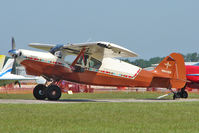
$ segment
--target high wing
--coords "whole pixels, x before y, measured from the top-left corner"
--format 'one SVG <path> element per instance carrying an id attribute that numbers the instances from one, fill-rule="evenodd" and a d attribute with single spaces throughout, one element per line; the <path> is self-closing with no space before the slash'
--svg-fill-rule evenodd
<path id="1" fill-rule="evenodd" d="M 65 55 L 74 54 L 79 54 L 82 48 L 86 48 L 86 52 L 84 53 L 95 56 L 100 56 L 104 58 L 109 57 L 109 58 L 116 57 L 134 57 L 138 56 L 137 54 L 125 48 L 115 44 L 107 42 L 90 42 L 86 43 L 81 43 L 73 44 L 61 45 L 60 51 L 61 50 L 67 54 Z M 34 43 L 30 43 L 29 46 L 35 48 L 41 49 L 44 50 L 49 51 L 57 46 L 58 45 L 50 44 L 46 44 Z"/>

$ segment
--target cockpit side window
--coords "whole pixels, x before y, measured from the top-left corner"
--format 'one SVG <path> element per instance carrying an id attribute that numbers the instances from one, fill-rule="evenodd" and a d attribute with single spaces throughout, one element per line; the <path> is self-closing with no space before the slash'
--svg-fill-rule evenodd
<path id="1" fill-rule="evenodd" d="M 90 55 L 83 55 L 85 56 L 81 56 L 77 62 L 77 65 L 79 65 L 83 67 L 89 67 L 97 69 L 99 69 L 102 63 L 100 63 L 102 62 L 94 58 L 89 56 Z"/>
<path id="2" fill-rule="evenodd" d="M 89 67 L 99 69 L 102 63 L 98 60 L 94 58 L 91 57 L 89 63 Z"/>
<path id="3" fill-rule="evenodd" d="M 77 62 L 77 64 L 79 64 L 83 66 L 86 66 L 87 64 L 87 63 L 89 56 L 87 55 L 83 55 L 85 56 L 81 56 Z"/>

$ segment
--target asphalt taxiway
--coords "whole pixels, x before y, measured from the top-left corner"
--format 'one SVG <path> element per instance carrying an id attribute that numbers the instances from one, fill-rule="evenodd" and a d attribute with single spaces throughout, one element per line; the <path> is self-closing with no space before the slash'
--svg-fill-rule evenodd
<path id="1" fill-rule="evenodd" d="M 40 100 L 31 100 L 15 99 L 0 99 L 0 105 L 1 103 L 10 104 L 52 104 L 59 103 L 63 104 L 76 103 L 94 103 L 99 102 L 103 103 L 102 102 L 106 103 L 106 102 L 110 103 L 113 102 L 111 103 L 125 102 L 132 103 L 130 102 L 135 103 L 157 103 L 166 102 L 170 103 L 177 102 L 189 102 L 198 101 L 199 103 L 199 99 L 185 99 L 169 100 L 165 100 L 149 99 L 63 99 L 56 101 Z"/>

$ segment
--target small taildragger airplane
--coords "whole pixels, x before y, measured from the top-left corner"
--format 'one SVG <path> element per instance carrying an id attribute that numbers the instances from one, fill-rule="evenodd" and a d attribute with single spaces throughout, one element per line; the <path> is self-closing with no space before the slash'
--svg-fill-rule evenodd
<path id="1" fill-rule="evenodd" d="M 25 80 L 36 80 L 35 78 L 31 78 L 25 77 L 20 75 L 12 74 L 13 69 L 14 59 L 8 59 L 6 63 L 5 64 L 4 66 L 5 56 L 6 55 L 0 55 L 0 86 L 4 86 L 11 83 L 18 83 L 20 87 L 20 82 L 18 81 Z"/>
<path id="2" fill-rule="evenodd" d="M 48 51 L 49 52 L 42 52 L 19 49 L 15 49 L 15 42 L 12 37 L 12 48 L 9 53 L 16 61 L 25 67 L 27 74 L 32 75 L 38 76 L 42 76 L 49 81 L 53 82 L 48 86 L 41 84 L 39 84 L 34 88 L 33 93 L 36 99 L 43 100 L 47 98 L 50 100 L 58 100 L 61 96 L 61 90 L 56 83 L 61 80 L 66 80 L 81 83 L 93 85 L 111 86 L 115 86 L 140 87 L 158 87 L 167 88 L 173 92 L 175 99 L 178 94 L 171 89 L 174 88 L 184 88 L 186 81 L 184 59 L 182 55 L 177 53 L 173 53 L 168 56 L 152 71 L 147 71 L 141 68 L 128 63 L 127 63 L 115 58 L 118 57 L 133 57 L 137 56 L 137 54 L 127 49 L 112 43 L 106 42 L 93 42 L 74 44 L 60 45 L 33 43 L 28 45 L 32 47 Z M 69 55 L 75 55 L 76 57 L 71 64 L 67 63 L 64 58 Z M 181 94 L 185 94 L 183 90 Z M 181 97 L 184 98 L 184 95 L 179 96 Z"/>

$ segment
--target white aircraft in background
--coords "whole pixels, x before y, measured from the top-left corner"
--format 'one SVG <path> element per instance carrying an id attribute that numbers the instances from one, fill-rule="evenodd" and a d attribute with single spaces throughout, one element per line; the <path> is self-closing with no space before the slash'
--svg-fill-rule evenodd
<path id="1" fill-rule="evenodd" d="M 5 64 L 4 66 L 5 56 L 6 55 L 0 55 L 0 86 L 4 86 L 11 83 L 17 83 L 18 81 L 18 84 L 20 80 L 35 80 L 38 78 L 32 78 L 26 77 L 19 75 L 13 74 L 11 73 L 13 69 L 14 59 L 8 59 L 6 63 Z"/>

